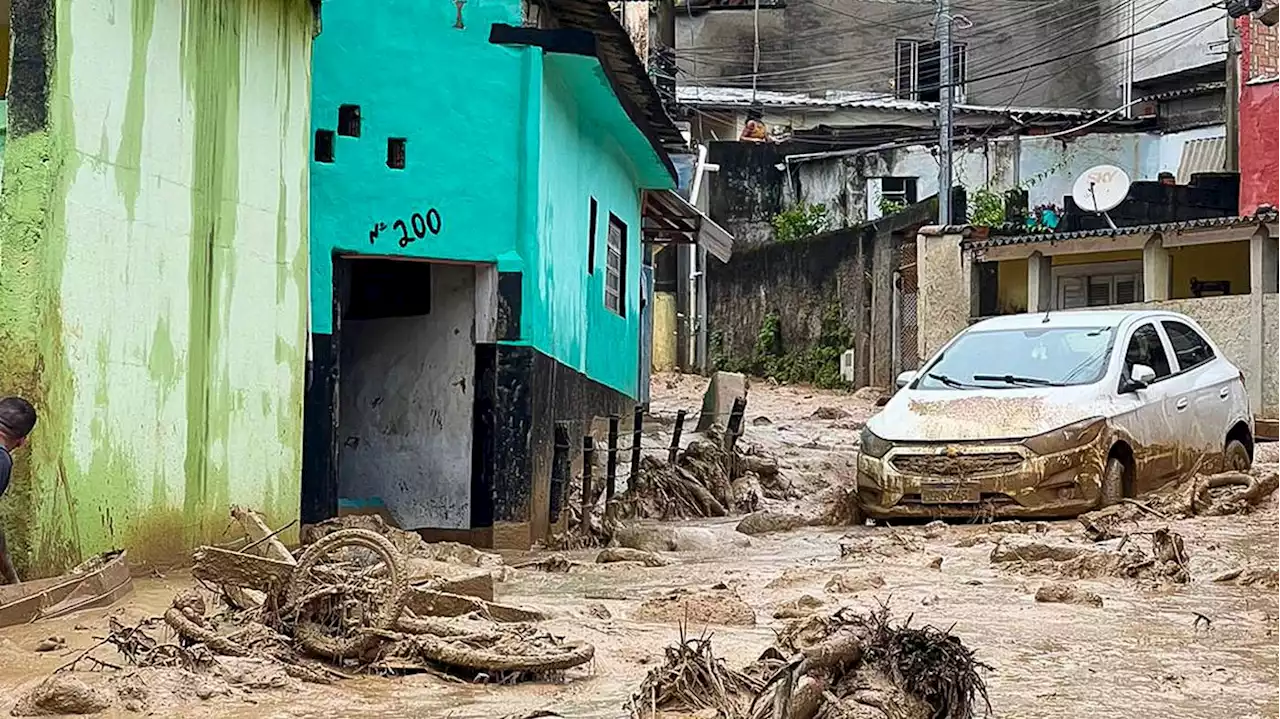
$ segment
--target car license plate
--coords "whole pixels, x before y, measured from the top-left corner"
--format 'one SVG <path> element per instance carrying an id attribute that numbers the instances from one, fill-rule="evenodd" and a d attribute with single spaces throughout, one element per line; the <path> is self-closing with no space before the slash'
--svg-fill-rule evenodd
<path id="1" fill-rule="evenodd" d="M 921 501 L 926 504 L 980 503 L 980 486 L 975 483 L 940 483 L 927 483 L 922 486 Z"/>

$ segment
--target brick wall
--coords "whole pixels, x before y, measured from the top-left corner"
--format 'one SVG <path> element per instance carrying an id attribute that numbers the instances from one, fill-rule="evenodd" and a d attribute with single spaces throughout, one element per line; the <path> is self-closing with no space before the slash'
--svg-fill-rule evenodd
<path id="1" fill-rule="evenodd" d="M 1242 74 L 1245 81 L 1261 78 L 1275 78 L 1280 72 L 1280 50 L 1278 50 L 1278 36 L 1276 27 L 1268 27 L 1254 18 L 1242 18 L 1238 21 L 1242 43 Z"/>

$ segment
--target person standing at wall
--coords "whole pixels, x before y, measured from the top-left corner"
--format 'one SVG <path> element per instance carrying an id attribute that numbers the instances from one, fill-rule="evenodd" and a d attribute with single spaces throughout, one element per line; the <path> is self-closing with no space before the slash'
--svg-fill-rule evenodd
<path id="1" fill-rule="evenodd" d="M 12 396 L 0 399 L 0 499 L 8 489 L 13 463 L 12 452 L 25 444 L 28 436 L 35 426 L 37 417 L 34 407 L 24 399 Z M 0 525 L 0 577 L 4 580 L 3 584 L 18 584 L 19 579 L 7 549 L 3 527 Z"/>

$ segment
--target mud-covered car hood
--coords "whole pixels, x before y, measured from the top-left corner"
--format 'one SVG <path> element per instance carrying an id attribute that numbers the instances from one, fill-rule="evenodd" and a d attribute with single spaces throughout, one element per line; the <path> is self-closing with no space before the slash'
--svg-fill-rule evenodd
<path id="1" fill-rule="evenodd" d="M 901 390 L 867 424 L 871 432 L 886 440 L 904 442 L 961 441 L 1027 438 L 1069 425 L 1081 420 L 1106 414 L 1098 405 L 1095 387 L 1084 386 L 1040 389 L 978 390 Z"/>

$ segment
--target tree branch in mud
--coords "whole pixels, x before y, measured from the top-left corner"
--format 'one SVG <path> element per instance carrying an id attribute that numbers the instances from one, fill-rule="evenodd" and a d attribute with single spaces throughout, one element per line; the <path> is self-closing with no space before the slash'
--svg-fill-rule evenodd
<path id="1" fill-rule="evenodd" d="M 985 668 L 956 637 L 934 627 L 910 627 L 910 619 L 900 624 L 893 623 L 885 606 L 864 616 L 845 608 L 828 617 L 813 616 L 790 624 L 757 662 L 738 673 L 728 669 L 713 655 L 708 639 L 687 640 L 682 633 L 680 644 L 667 648 L 665 665 L 651 671 L 629 704 L 633 719 L 650 719 L 662 711 L 694 711 L 711 708 L 727 719 L 834 719 L 839 716 L 890 719 L 968 719 L 990 710 L 985 684 L 978 671 Z"/>

